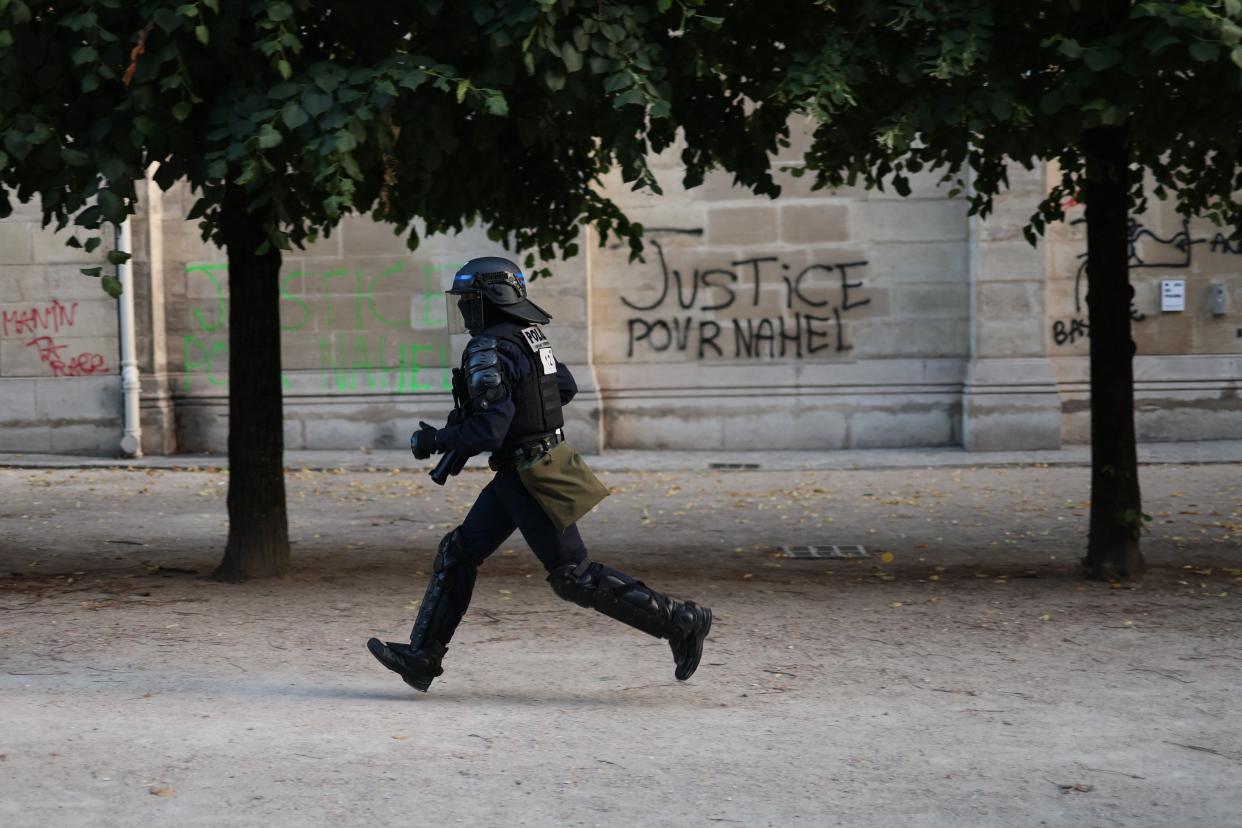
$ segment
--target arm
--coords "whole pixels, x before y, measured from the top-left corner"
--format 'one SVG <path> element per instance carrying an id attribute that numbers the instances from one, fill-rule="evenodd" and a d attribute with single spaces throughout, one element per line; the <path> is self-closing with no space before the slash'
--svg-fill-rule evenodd
<path id="1" fill-rule="evenodd" d="M 475 454 L 500 448 L 508 432 L 515 410 L 508 388 L 517 376 L 517 368 L 512 358 L 499 347 L 497 341 L 490 337 L 474 337 L 466 347 L 466 375 L 467 404 L 460 420 L 439 430 L 436 435 L 436 446 L 439 451 L 457 450 L 466 453 Z"/>
<path id="2" fill-rule="evenodd" d="M 567 366 L 562 363 L 558 360 L 556 363 L 558 385 L 561 405 L 567 405 L 577 394 L 578 388 L 574 379 Z"/>

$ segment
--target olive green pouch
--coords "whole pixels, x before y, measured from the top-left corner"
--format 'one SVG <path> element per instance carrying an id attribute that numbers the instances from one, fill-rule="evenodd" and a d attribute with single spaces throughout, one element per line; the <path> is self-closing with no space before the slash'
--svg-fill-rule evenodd
<path id="1" fill-rule="evenodd" d="M 563 439 L 550 450 L 527 462 L 517 465 L 517 471 L 521 482 L 560 532 L 564 532 L 611 493 L 597 478 L 582 459 Z"/>

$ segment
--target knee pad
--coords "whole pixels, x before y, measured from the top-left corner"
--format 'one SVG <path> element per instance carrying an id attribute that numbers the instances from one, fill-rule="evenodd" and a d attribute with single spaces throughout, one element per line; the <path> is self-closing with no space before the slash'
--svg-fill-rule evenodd
<path id="1" fill-rule="evenodd" d="M 477 570 L 477 565 L 467 557 L 461 533 L 461 529 L 459 525 L 443 537 L 440 542 L 434 564 L 434 572 L 438 574 L 454 567 L 463 565 Z"/>

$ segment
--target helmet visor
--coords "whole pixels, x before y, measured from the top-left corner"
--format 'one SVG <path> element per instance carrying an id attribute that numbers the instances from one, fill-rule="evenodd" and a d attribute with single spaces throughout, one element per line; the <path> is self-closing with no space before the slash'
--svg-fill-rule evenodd
<path id="1" fill-rule="evenodd" d="M 484 302 L 481 295 L 477 292 L 467 293 L 457 293 L 445 292 L 446 308 L 447 331 L 449 335 L 468 333 L 473 329 L 480 330 L 484 327 Z"/>

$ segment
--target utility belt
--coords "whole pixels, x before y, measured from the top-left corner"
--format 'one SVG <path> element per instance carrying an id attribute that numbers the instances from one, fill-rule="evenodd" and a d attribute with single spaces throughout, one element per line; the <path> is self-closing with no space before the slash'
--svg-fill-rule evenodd
<path id="1" fill-rule="evenodd" d="M 554 431 L 546 434 L 524 437 L 518 445 L 509 447 L 503 447 L 489 456 L 488 462 L 489 468 L 495 471 L 511 469 L 535 459 L 541 455 L 549 452 L 565 439 L 562 428 L 558 428 Z"/>

